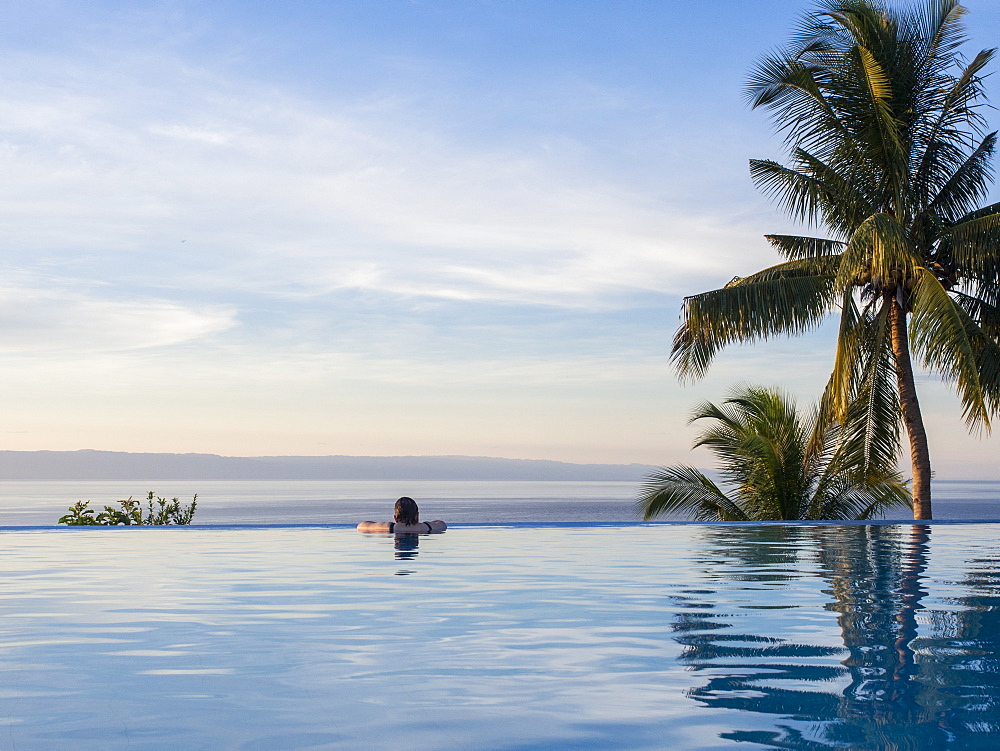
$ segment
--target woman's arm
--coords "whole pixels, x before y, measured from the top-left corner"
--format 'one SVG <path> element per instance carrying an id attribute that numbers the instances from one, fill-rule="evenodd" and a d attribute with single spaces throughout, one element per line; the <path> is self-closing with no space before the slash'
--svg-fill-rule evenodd
<path id="1" fill-rule="evenodd" d="M 357 531 L 361 532 L 384 533 L 389 532 L 391 527 L 389 522 L 383 522 L 363 521 L 357 525 Z"/>

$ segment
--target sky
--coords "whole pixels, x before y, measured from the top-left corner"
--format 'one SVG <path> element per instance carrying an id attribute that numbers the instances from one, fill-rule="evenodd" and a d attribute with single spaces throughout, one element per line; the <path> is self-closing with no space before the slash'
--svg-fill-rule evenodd
<path id="1" fill-rule="evenodd" d="M 694 3 L 671 0 L 406 0 L 79 2 L 11 0 L 0 11 L 0 449 L 96 449 L 237 455 L 467 455 L 609 463 L 706 463 L 709 458 L 688 451 L 697 431 L 686 420 L 698 401 L 722 399 L 736 383 L 780 386 L 806 405 L 820 396 L 833 360 L 833 330 L 726 350 L 703 381 L 682 385 L 668 364 L 682 299 L 778 261 L 762 235 L 797 229 L 749 183 L 749 158 L 783 158 L 781 143 L 763 113 L 750 111 L 742 94 L 747 72 L 757 58 L 783 44 L 808 1 Z M 924 374 L 918 381 L 938 477 L 1000 479 L 997 437 L 969 436 L 949 387 Z M 997 44 L 1000 1 L 968 0 L 969 54 Z M 1000 103 L 996 76 L 987 81 L 992 102 Z"/>

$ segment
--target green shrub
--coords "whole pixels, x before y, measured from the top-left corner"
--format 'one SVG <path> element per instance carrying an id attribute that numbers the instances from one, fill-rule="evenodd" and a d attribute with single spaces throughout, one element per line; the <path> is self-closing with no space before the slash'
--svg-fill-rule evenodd
<path id="1" fill-rule="evenodd" d="M 165 498 L 156 496 L 152 490 L 148 492 L 145 514 L 142 504 L 131 497 L 118 501 L 119 507 L 105 506 L 103 512 L 97 513 L 89 507 L 90 501 L 78 501 L 68 509 L 69 513 L 59 518 L 58 523 L 74 526 L 89 526 L 104 525 L 108 526 L 129 525 L 187 525 L 191 523 L 197 506 L 197 493 L 190 504 L 182 507 L 177 497 L 168 502 Z"/>

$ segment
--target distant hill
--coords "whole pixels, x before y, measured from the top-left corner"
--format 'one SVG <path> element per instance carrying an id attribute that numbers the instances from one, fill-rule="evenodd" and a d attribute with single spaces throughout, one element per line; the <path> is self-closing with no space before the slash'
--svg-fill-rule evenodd
<path id="1" fill-rule="evenodd" d="M 88 450 L 73 451 L 0 451 L 0 480 L 392 480 L 527 480 L 638 481 L 654 468 L 644 464 L 578 464 L 544 460 L 528 460 L 457 456 L 410 456 L 388 457 L 340 456 L 290 456 L 230 457 L 208 454 L 135 453 Z"/>

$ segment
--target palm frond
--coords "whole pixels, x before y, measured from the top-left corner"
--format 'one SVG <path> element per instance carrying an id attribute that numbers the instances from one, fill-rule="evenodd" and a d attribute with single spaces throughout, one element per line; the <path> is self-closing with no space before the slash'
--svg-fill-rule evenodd
<path id="1" fill-rule="evenodd" d="M 804 98 L 819 98 L 817 103 L 823 106 L 822 93 L 813 75 L 816 69 L 804 64 L 794 57 L 782 53 L 765 57 L 758 62 L 750 72 L 745 90 L 746 99 L 752 108 L 781 106 L 786 107 L 795 105 L 795 101 Z"/>
<path id="2" fill-rule="evenodd" d="M 945 379 L 955 384 L 961 398 L 964 418 L 970 427 L 981 426 L 989 428 L 991 412 L 987 387 L 982 381 L 977 355 L 970 337 L 970 326 L 976 326 L 962 308 L 952 299 L 936 277 L 925 269 L 921 269 L 912 297 L 912 343 L 925 365 L 941 373 Z"/>
<path id="3" fill-rule="evenodd" d="M 890 345 L 887 316 L 881 314 L 876 321 L 884 325 L 881 329 L 868 332 L 873 340 L 870 351 L 866 352 L 853 402 L 849 406 L 843 428 L 842 442 L 851 446 L 863 460 L 866 467 L 893 465 L 898 457 L 901 425 L 901 416 L 895 365 Z"/>
<path id="4" fill-rule="evenodd" d="M 839 268 L 841 259 L 840 255 L 826 255 L 792 260 L 767 268 L 744 277 L 735 277 L 727 284 L 725 288 L 744 287 L 761 283 L 783 280 L 814 278 L 827 278 L 832 280 Z"/>
<path id="5" fill-rule="evenodd" d="M 962 320 L 974 356 L 983 398 L 988 414 L 992 416 L 1000 412 L 1000 307 L 981 299 L 952 291 L 951 296 L 960 309 L 959 316 Z"/>
<path id="6" fill-rule="evenodd" d="M 668 514 L 678 514 L 697 521 L 748 521 L 747 517 L 738 506 L 728 499 L 721 489 L 699 470 L 685 466 L 661 468 L 649 475 L 641 487 L 636 504 L 636 509 L 646 521 Z"/>
<path id="7" fill-rule="evenodd" d="M 914 187 L 919 197 L 919 205 L 926 205 L 927 200 L 945 183 L 947 178 L 964 159 L 965 147 L 972 137 L 980 133 L 984 120 L 977 111 L 983 92 L 980 73 L 993 58 L 996 50 L 981 50 L 958 76 L 948 75 L 947 71 L 933 70 L 923 77 L 929 82 L 921 88 L 924 102 L 916 106 L 921 110 L 921 116 L 915 120 L 912 138 L 916 155 L 921 153 L 913 174 Z M 940 66 L 941 58 L 931 57 L 932 62 Z M 947 52 L 944 59 L 951 66 Z"/>
<path id="8" fill-rule="evenodd" d="M 827 239 L 785 235 L 773 235 L 769 234 L 764 237 L 788 260 L 811 259 L 839 254 L 846 244 L 840 241 Z"/>
<path id="9" fill-rule="evenodd" d="M 979 51 L 957 76 L 950 74 L 950 68 L 958 61 L 954 57 L 928 58 L 927 62 L 932 69 L 923 79 L 925 83 L 920 90 L 925 96 L 925 106 L 928 112 L 936 113 L 931 137 L 967 143 L 971 135 L 981 134 L 985 119 L 979 111 L 984 105 L 983 72 L 993 60 L 997 49 L 993 48 Z"/>
<path id="10" fill-rule="evenodd" d="M 750 160 L 750 172 L 751 178 L 757 188 L 780 203 L 794 219 L 814 224 L 820 218 L 823 206 L 827 204 L 831 192 L 829 188 L 814 176 L 786 167 L 771 160 Z"/>
<path id="11" fill-rule="evenodd" d="M 846 412 L 854 394 L 862 342 L 861 317 L 855 301 L 853 288 L 848 288 L 843 294 L 838 336 L 833 369 L 820 406 L 821 415 L 825 423 L 834 420 L 840 422 L 846 418 Z"/>
<path id="12" fill-rule="evenodd" d="M 958 269 L 978 281 L 995 285 L 1000 282 L 1000 204 L 995 204 L 996 212 L 968 218 L 951 227 L 946 234 L 946 250 L 951 260 Z"/>
<path id="13" fill-rule="evenodd" d="M 719 405 L 707 401 L 695 407 L 689 422 L 709 421 L 694 443 L 693 448 L 707 447 L 718 457 L 722 476 L 743 488 L 741 493 L 755 498 L 766 497 L 766 504 L 772 504 L 779 492 L 771 479 L 782 474 L 777 468 L 788 451 L 785 446 L 798 432 L 797 416 L 794 409 L 783 396 L 772 390 L 750 387 L 735 390 Z"/>
<path id="14" fill-rule="evenodd" d="M 863 520 L 881 517 L 888 510 L 911 507 L 910 490 L 900 473 L 894 469 L 855 472 L 842 472 L 836 475 L 831 475 L 811 501 L 806 518 L 815 519 Z"/>
<path id="15" fill-rule="evenodd" d="M 739 463 L 729 469 L 733 479 L 739 481 L 740 504 L 757 519 L 779 519 L 800 518 L 802 500 L 807 494 L 807 482 L 804 473 L 806 462 L 807 431 L 798 416 L 794 403 L 778 391 L 756 387 L 747 387 L 733 392 L 724 402 L 725 408 L 737 415 L 736 422 L 740 439 L 734 446 Z M 721 448 L 705 442 L 719 454 Z"/>
<path id="16" fill-rule="evenodd" d="M 1000 213 L 1000 201 L 992 204 L 985 206 L 970 212 L 957 220 L 954 224 L 959 225 L 974 220 L 980 219 L 991 215 Z"/>
<path id="17" fill-rule="evenodd" d="M 941 215 L 950 223 L 973 210 L 976 204 L 987 193 L 989 180 L 992 176 L 991 162 L 996 143 L 997 132 L 987 135 L 977 147 L 939 189 L 928 207 L 928 213 Z"/>
<path id="18" fill-rule="evenodd" d="M 799 59 L 775 55 L 762 61 L 751 74 L 746 96 L 753 108 L 764 107 L 772 111 L 772 118 L 779 132 L 784 132 L 786 144 L 790 147 L 816 151 L 821 154 L 829 153 L 832 140 L 850 147 L 853 141 L 849 124 L 830 97 L 827 84 L 828 72 L 823 66 L 803 64 Z M 818 46 L 812 50 L 818 52 Z"/>
<path id="19" fill-rule="evenodd" d="M 892 106 L 893 88 L 889 73 L 870 49 L 860 45 L 855 48 L 862 74 L 861 79 L 866 85 L 870 111 L 868 115 L 872 123 L 871 127 L 877 132 L 883 154 L 895 157 L 903 152 L 903 141 L 900 124 L 895 117 Z M 895 166 L 901 161 L 897 158 L 891 158 L 886 162 Z"/>
<path id="20" fill-rule="evenodd" d="M 983 79 L 982 72 L 991 61 L 995 53 L 994 49 L 981 50 L 967 65 L 961 66 L 961 58 L 949 51 L 942 54 L 934 54 L 932 44 L 927 47 L 929 53 L 924 55 L 917 78 L 912 85 L 915 94 L 914 103 L 925 124 L 926 131 L 921 137 L 926 140 L 934 140 L 940 137 L 948 139 L 957 135 L 959 125 L 968 133 L 976 133 L 984 121 L 978 110 L 982 107 L 983 91 Z M 955 67 L 962 68 L 956 76 L 952 71 Z M 911 45 L 911 50 L 919 45 Z"/>
<path id="21" fill-rule="evenodd" d="M 895 369 L 891 347 L 888 311 L 881 298 L 870 300 L 863 310 L 845 308 L 838 345 L 838 358 L 821 402 L 821 412 L 828 413 L 825 419 L 837 421 L 841 429 L 840 441 L 844 451 L 866 467 L 894 465 L 898 453 L 900 418 Z"/>
<path id="22" fill-rule="evenodd" d="M 978 296 L 967 294 L 959 290 L 952 289 L 950 293 L 954 300 L 979 327 L 985 336 L 995 341 L 1000 341 L 1000 305 Z"/>
<path id="23" fill-rule="evenodd" d="M 814 197 L 820 201 L 813 209 L 828 228 L 842 237 L 848 237 L 867 217 L 880 211 L 882 188 L 878 182 L 872 182 L 872 157 L 859 149 L 855 139 L 849 139 L 830 148 L 825 158 L 800 147 L 791 151 L 791 163 L 797 173 L 808 175 L 824 188 Z"/>
<path id="24" fill-rule="evenodd" d="M 836 451 L 841 438 L 841 425 L 832 415 L 831 411 L 825 407 L 822 399 L 812 410 L 807 421 L 804 425 L 808 439 L 804 453 L 804 469 L 803 474 L 810 486 L 816 486 L 823 473 L 823 469 L 829 462 Z"/>
<path id="25" fill-rule="evenodd" d="M 674 338 L 671 359 L 681 378 L 698 378 L 704 374 L 718 350 L 727 344 L 767 339 L 782 334 L 800 333 L 818 325 L 831 308 L 831 277 L 826 275 L 802 275 L 802 262 L 790 262 L 788 275 L 782 275 L 782 265 L 760 273 L 765 275 L 748 281 L 736 280 L 724 288 L 686 298 L 682 312 L 683 321 Z"/>
<path id="26" fill-rule="evenodd" d="M 915 21 L 920 25 L 916 37 L 926 40 L 928 54 L 934 57 L 947 59 L 967 38 L 961 21 L 967 11 L 957 0 L 932 0 L 917 7 L 921 14 Z"/>

